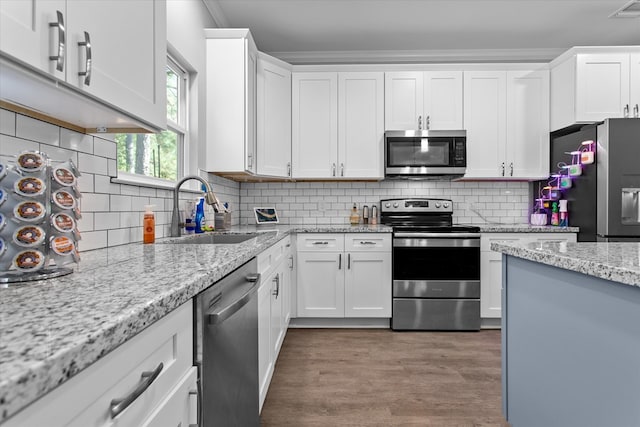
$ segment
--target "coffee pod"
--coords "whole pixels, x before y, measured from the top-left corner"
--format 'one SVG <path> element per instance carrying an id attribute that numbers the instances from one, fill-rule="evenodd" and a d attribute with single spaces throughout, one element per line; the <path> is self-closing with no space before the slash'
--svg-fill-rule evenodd
<path id="1" fill-rule="evenodd" d="M 68 237 L 64 236 L 56 236 L 51 239 L 50 244 L 51 250 L 56 254 L 60 256 L 68 256 L 72 255 L 75 250 L 75 242 Z"/>
<path id="2" fill-rule="evenodd" d="M 46 166 L 47 162 L 45 156 L 40 153 L 33 151 L 24 151 L 17 156 L 16 165 L 19 170 L 26 173 L 33 173 L 42 171 Z"/>
<path id="3" fill-rule="evenodd" d="M 76 223 L 73 217 L 65 213 L 62 212 L 54 214 L 51 218 L 51 224 L 54 229 L 62 233 L 66 233 L 74 231 L 76 227 Z"/>
<path id="4" fill-rule="evenodd" d="M 14 209 L 14 217 L 22 221 L 29 222 L 37 222 L 41 220 L 45 216 L 46 212 L 45 206 L 41 203 L 36 201 L 24 201 L 17 204 Z"/>
<path id="5" fill-rule="evenodd" d="M 43 267 L 45 262 L 45 257 L 42 251 L 33 249 L 29 249 L 17 253 L 13 259 L 13 266 L 19 271 L 25 272 L 36 271 Z"/>
<path id="6" fill-rule="evenodd" d="M 34 247 L 38 246 L 44 242 L 45 238 L 45 231 L 41 227 L 34 225 L 26 225 L 18 228 L 14 231 L 13 235 L 13 239 L 14 243 L 20 246 L 27 247 Z"/>
<path id="7" fill-rule="evenodd" d="M 35 177 L 27 176 L 17 180 L 14 184 L 14 191 L 18 194 L 22 196 L 29 197 L 35 197 L 40 196 L 45 193 L 46 187 L 45 183 L 42 179 Z"/>
<path id="8" fill-rule="evenodd" d="M 69 168 L 64 165 L 59 165 L 52 170 L 52 175 L 54 182 L 62 186 L 67 187 L 71 187 L 76 185 L 77 181 L 76 175 Z"/>
<path id="9" fill-rule="evenodd" d="M 76 200 L 74 196 L 68 190 L 64 189 L 56 190 L 52 195 L 52 201 L 54 205 L 61 209 L 68 210 L 74 209 L 76 206 Z"/>

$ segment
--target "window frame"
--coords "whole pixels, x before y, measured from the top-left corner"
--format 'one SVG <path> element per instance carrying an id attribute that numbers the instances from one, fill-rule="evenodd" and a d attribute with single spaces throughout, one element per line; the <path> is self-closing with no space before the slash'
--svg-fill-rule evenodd
<path id="1" fill-rule="evenodd" d="M 176 73 L 178 77 L 178 122 L 174 121 L 167 116 L 167 130 L 176 133 L 177 151 L 176 180 L 169 179 L 117 170 L 117 176 L 111 179 L 112 183 L 131 184 L 140 186 L 173 189 L 177 181 L 186 176 L 189 170 L 189 152 L 190 144 L 189 123 L 190 113 L 189 109 L 190 101 L 190 74 L 185 67 L 180 64 L 171 54 L 167 53 L 166 57 L 167 61 L 166 66 Z"/>

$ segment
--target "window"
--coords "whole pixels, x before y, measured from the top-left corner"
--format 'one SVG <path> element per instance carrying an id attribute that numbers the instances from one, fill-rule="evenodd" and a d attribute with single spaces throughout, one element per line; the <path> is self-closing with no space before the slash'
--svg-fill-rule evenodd
<path id="1" fill-rule="evenodd" d="M 132 174 L 174 181 L 183 175 L 185 162 L 185 147 L 187 135 L 187 101 L 188 73 L 169 57 L 167 62 L 166 75 L 167 109 L 167 130 L 156 134 L 118 134 L 114 137 L 117 144 L 117 164 L 120 177 Z"/>

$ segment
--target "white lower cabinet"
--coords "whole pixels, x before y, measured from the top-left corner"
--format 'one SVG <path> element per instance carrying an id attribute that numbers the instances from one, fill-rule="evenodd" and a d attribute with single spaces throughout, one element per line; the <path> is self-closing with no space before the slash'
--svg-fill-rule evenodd
<path id="1" fill-rule="evenodd" d="M 381 233 L 317 234 L 306 233 L 298 235 L 297 310 L 297 317 L 333 318 L 391 318 L 391 234 Z"/>
<path id="2" fill-rule="evenodd" d="M 86 427 L 109 426 L 171 426 L 188 425 L 197 419 L 197 399 L 196 370 L 193 366 L 193 302 L 188 301 L 84 370 L 8 420 L 3 427 L 26 426 L 73 426 Z M 134 394 L 137 388 L 144 388 L 141 394 L 120 411 L 113 404 L 112 399 L 123 399 Z M 150 381 L 148 373 L 158 374 Z"/>
<path id="3" fill-rule="evenodd" d="M 535 242 L 576 242 L 576 233 L 481 233 L 481 318 L 501 318 L 502 313 L 501 309 L 502 305 L 502 253 L 491 251 L 490 247 L 491 243 L 498 242 L 532 243 Z"/>
<path id="4" fill-rule="evenodd" d="M 261 275 L 261 282 L 258 292 L 258 360 L 260 403 L 261 410 L 267 394 L 269 386 L 275 367 L 276 361 L 286 333 L 291 315 L 291 294 L 292 290 L 291 273 L 294 264 L 290 237 L 287 237 L 272 247 L 258 255 L 258 269 Z"/>

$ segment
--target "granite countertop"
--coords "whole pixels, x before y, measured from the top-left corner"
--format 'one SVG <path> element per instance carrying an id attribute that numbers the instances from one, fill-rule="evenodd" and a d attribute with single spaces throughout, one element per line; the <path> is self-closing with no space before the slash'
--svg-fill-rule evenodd
<path id="1" fill-rule="evenodd" d="M 234 228 L 229 233 L 258 232 L 258 236 L 243 243 L 227 245 L 179 244 L 161 244 L 172 239 L 160 239 L 154 245 L 133 244 L 85 252 L 73 274 L 59 278 L 0 288 L 0 422 L 70 378 L 232 271 L 291 233 L 308 232 L 391 232 L 391 228 L 383 226 L 316 225 L 312 226 L 279 226 Z"/>
<path id="2" fill-rule="evenodd" d="M 570 243 L 564 242 L 554 243 L 550 242 L 540 243 L 512 243 L 499 242 L 490 244 L 492 250 L 520 258 L 581 273 L 599 278 L 633 286 L 640 287 L 640 243 L 621 243 L 587 242 Z"/>
<path id="3" fill-rule="evenodd" d="M 471 225 L 480 227 L 480 232 L 485 233 L 575 233 L 579 232 L 579 227 L 563 227 L 547 225 L 545 226 L 537 226 L 526 224 L 467 224 Z"/>

